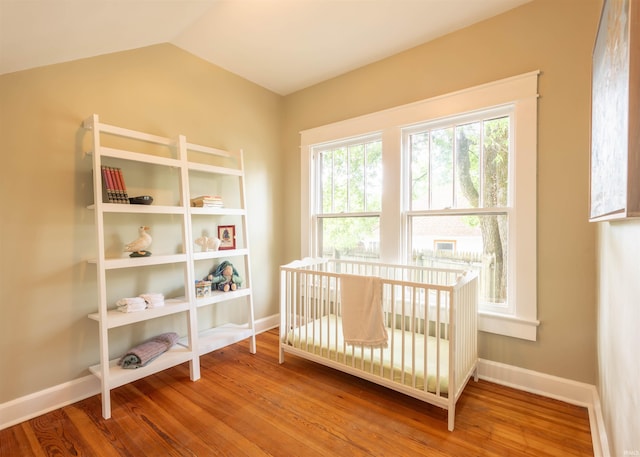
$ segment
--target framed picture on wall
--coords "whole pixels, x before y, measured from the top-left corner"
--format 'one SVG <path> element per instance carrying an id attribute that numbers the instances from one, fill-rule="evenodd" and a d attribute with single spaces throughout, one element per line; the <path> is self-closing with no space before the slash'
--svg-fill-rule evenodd
<path id="1" fill-rule="evenodd" d="M 590 177 L 590 221 L 606 220 L 640 216 L 640 0 L 605 0 L 603 6 L 593 52 Z"/>
<path id="2" fill-rule="evenodd" d="M 235 225 L 222 225 L 218 227 L 218 237 L 221 241 L 219 248 L 219 250 L 229 250 L 236 249 L 236 236 Z"/>

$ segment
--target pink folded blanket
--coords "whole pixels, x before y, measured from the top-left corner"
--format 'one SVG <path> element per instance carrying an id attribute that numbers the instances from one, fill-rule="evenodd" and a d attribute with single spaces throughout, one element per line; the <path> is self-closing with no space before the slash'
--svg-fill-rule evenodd
<path id="1" fill-rule="evenodd" d="M 119 360 L 118 364 L 124 368 L 131 369 L 143 367 L 173 346 L 178 341 L 179 337 L 176 332 L 170 332 L 158 335 L 132 348 L 125 354 Z"/>

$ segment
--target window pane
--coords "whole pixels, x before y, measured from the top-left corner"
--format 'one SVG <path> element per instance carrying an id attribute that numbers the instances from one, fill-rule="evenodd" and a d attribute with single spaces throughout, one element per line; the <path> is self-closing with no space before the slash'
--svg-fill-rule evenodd
<path id="1" fill-rule="evenodd" d="M 409 134 L 411 185 L 411 210 L 435 210 L 451 208 L 504 207 L 508 204 L 509 134 L 509 117 L 505 116 L 500 118 L 474 122 L 451 127 Z"/>
<path id="2" fill-rule="evenodd" d="M 429 208 L 429 136 L 428 132 L 423 132 L 410 135 L 409 141 L 411 168 L 411 210 L 424 210 Z"/>
<path id="3" fill-rule="evenodd" d="M 339 148 L 334 150 L 333 151 L 333 207 L 332 212 L 335 213 L 344 212 L 348 211 L 348 163 L 347 148 Z"/>
<path id="4" fill-rule="evenodd" d="M 475 208 L 479 206 L 480 172 L 480 156 L 479 152 L 481 125 L 480 121 L 456 127 L 456 208 Z"/>
<path id="5" fill-rule="evenodd" d="M 319 171 L 319 188 L 317 194 L 319 198 L 319 214 L 327 214 L 380 211 L 381 207 L 382 177 L 382 142 L 378 140 L 367 142 L 354 143 L 317 151 Z"/>
<path id="6" fill-rule="evenodd" d="M 373 260 L 379 258 L 379 216 L 355 217 L 319 218 L 318 244 L 319 254 L 323 257 L 358 259 L 369 259 Z"/>
<path id="7" fill-rule="evenodd" d="M 366 145 L 366 206 L 365 211 L 381 211 L 382 182 L 382 141 L 375 141 Z"/>
<path id="8" fill-rule="evenodd" d="M 410 221 L 411 229 L 411 243 L 413 262 L 419 265 L 440 268 L 467 269 L 472 268 L 478 270 L 480 275 L 480 304 L 506 305 L 507 292 L 507 260 L 508 252 L 507 215 L 465 215 L 463 216 L 426 216 L 412 217 Z"/>
<path id="9" fill-rule="evenodd" d="M 508 176 L 509 144 L 509 117 L 503 117 L 495 119 L 484 121 L 484 148 L 483 152 L 484 156 L 484 191 L 483 195 L 484 207 L 505 207 L 508 203 Z"/>
<path id="10" fill-rule="evenodd" d="M 323 151 L 319 153 L 319 165 L 321 168 L 320 172 L 321 178 L 321 195 L 322 201 L 320 206 L 322 213 L 331 213 L 333 208 L 333 156 L 331 151 Z"/>
<path id="11" fill-rule="evenodd" d="M 431 169 L 431 209 L 453 208 L 453 128 L 447 128 L 445 129 L 433 130 L 431 133 L 430 156 L 431 161 L 430 165 Z"/>
<path id="12" fill-rule="evenodd" d="M 365 180 L 365 148 L 363 144 L 359 144 L 349 146 L 348 187 L 348 212 L 362 212 L 365 208 L 365 196 L 364 192 Z"/>

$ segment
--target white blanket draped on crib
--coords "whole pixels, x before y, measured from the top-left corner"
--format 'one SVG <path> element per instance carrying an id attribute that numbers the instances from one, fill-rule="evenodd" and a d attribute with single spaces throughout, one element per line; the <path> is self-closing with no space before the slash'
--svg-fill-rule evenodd
<path id="1" fill-rule="evenodd" d="M 343 275 L 341 279 L 341 304 L 342 326 L 344 338 L 347 344 L 368 347 L 387 347 L 388 334 L 383 322 L 384 318 L 382 307 L 382 282 L 380 278 L 371 276 Z"/>

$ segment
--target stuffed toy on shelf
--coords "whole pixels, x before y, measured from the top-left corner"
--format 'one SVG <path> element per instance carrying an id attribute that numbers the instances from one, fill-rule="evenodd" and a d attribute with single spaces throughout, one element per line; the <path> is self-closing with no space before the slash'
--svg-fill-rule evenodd
<path id="1" fill-rule="evenodd" d="M 217 290 L 225 292 L 238 290 L 237 288 L 241 287 L 243 280 L 233 265 L 230 261 L 225 260 L 221 263 L 207 276 L 206 280 L 211 281 L 213 287 Z"/>

